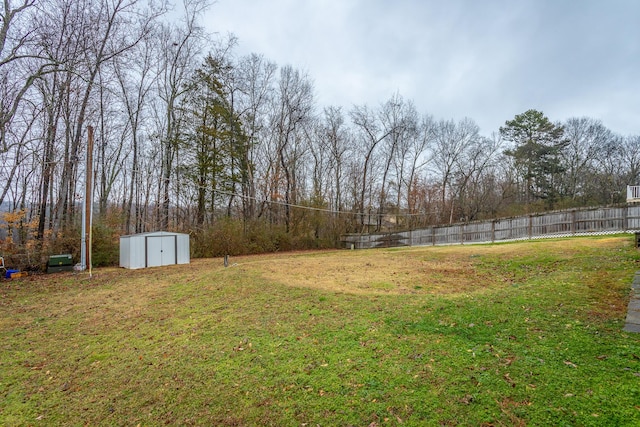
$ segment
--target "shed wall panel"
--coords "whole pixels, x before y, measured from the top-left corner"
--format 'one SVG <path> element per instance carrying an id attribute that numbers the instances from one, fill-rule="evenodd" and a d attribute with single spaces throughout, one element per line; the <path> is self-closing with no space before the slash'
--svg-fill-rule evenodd
<path id="1" fill-rule="evenodd" d="M 172 265 L 177 264 L 177 236 L 176 235 L 172 236 L 162 236 L 162 265 Z"/>
<path id="2" fill-rule="evenodd" d="M 145 236 L 145 240 L 146 250 L 145 257 L 146 267 L 153 267 L 162 266 L 162 236 Z"/>
<path id="3" fill-rule="evenodd" d="M 130 269 L 137 269 L 146 267 L 145 256 L 145 246 L 144 237 L 136 235 L 129 238 L 130 242 Z"/>
<path id="4" fill-rule="evenodd" d="M 130 239 L 127 237 L 120 237 L 120 267 L 130 268 Z"/>
<path id="5" fill-rule="evenodd" d="M 190 243 L 188 234 L 179 234 L 177 237 L 177 252 L 176 256 L 177 260 L 177 264 L 190 264 Z"/>

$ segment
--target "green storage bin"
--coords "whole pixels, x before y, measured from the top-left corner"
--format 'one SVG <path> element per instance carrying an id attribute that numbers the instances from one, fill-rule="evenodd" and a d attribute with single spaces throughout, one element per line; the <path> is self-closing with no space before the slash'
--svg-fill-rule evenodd
<path id="1" fill-rule="evenodd" d="M 47 273 L 51 273 L 65 271 L 73 271 L 73 259 L 71 254 L 62 254 L 60 255 L 53 255 L 49 257 L 47 269 Z"/>

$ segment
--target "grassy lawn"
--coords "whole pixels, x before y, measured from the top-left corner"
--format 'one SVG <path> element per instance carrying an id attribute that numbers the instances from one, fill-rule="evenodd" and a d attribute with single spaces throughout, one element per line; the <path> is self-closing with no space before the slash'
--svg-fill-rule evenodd
<path id="1" fill-rule="evenodd" d="M 301 253 L 231 258 L 232 266 L 224 269 L 222 259 L 193 260 L 192 264 L 144 270 L 98 269 L 92 277 L 68 273 L 0 282 L 0 426 L 90 425 L 352 426 L 416 425 L 453 426 L 640 425 L 640 334 L 622 332 L 633 275 L 640 269 L 640 254 L 628 236 L 564 239 L 490 245 Z"/>

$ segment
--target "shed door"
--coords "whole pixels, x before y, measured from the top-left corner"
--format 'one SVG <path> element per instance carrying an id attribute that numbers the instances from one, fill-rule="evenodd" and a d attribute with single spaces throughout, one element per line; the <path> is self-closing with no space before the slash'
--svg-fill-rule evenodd
<path id="1" fill-rule="evenodd" d="M 177 263 L 176 252 L 176 236 L 146 236 L 146 260 L 147 267 L 151 267 L 175 264 Z"/>

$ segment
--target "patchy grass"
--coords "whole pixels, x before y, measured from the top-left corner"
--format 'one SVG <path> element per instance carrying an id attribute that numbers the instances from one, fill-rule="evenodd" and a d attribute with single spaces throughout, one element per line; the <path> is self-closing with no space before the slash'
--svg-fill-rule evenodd
<path id="1" fill-rule="evenodd" d="M 550 425 L 640 425 L 640 336 L 622 332 L 631 280 L 640 263 L 640 256 L 628 236 L 566 239 L 491 245 L 302 253 L 232 258 L 233 267 L 223 268 L 221 259 L 195 260 L 191 265 L 143 270 L 98 269 L 90 280 L 86 275 L 59 274 L 0 283 L 0 425 L 277 425 L 471 425 L 475 426 Z"/>
<path id="2" fill-rule="evenodd" d="M 304 287 L 326 291 L 361 295 L 384 294 L 448 294 L 473 291 L 494 285 L 491 276 L 481 272 L 475 268 L 466 250 L 461 253 L 447 251 L 442 248 L 427 251 L 423 248 L 377 251 L 350 251 L 319 253 L 315 255 L 300 255 L 272 260 L 261 260 L 250 264 L 260 266 L 263 278 L 291 286 Z"/>

